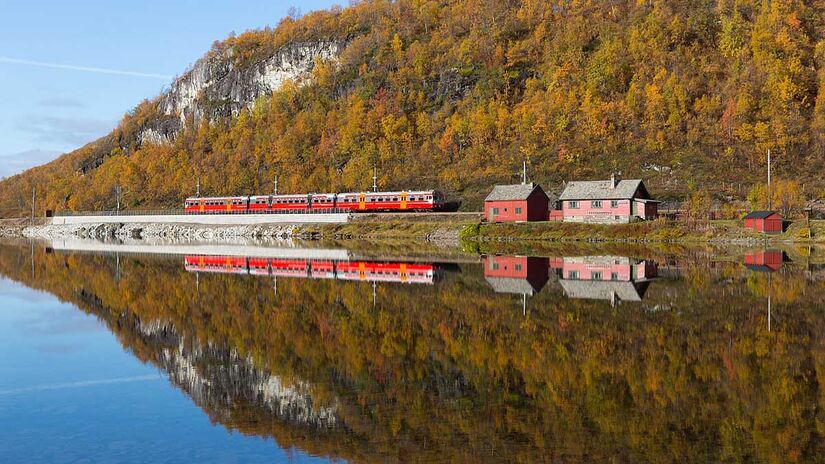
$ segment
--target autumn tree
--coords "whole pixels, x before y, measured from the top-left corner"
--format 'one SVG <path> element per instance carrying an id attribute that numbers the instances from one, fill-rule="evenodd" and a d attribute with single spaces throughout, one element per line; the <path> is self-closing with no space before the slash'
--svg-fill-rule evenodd
<path id="1" fill-rule="evenodd" d="M 774 179 L 771 184 L 769 194 L 767 184 L 761 183 L 754 185 L 748 193 L 748 200 L 754 210 L 762 210 L 769 209 L 777 211 L 786 218 L 800 217 L 804 212 L 806 201 L 802 187 L 799 182 L 794 180 Z M 770 201 L 767 200 L 770 194 Z"/>

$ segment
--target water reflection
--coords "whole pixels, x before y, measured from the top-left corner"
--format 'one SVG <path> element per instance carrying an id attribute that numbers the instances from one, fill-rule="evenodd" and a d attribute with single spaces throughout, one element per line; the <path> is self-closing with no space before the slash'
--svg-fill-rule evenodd
<path id="1" fill-rule="evenodd" d="M 745 269 L 743 253 L 719 256 L 705 252 L 676 254 L 609 251 L 581 251 L 558 257 L 472 256 L 407 259 L 400 256 L 366 257 L 352 251 L 328 258 L 316 248 L 306 257 L 300 251 L 187 253 L 168 256 L 44 253 L 40 248 L 0 246 L 0 274 L 35 288 L 44 289 L 102 320 L 136 358 L 159 367 L 217 423 L 251 436 L 271 437 L 282 447 L 357 462 L 621 462 L 816 461 L 824 451 L 825 393 L 820 385 L 825 377 L 825 283 L 794 259 L 772 276 Z M 513 305 L 513 294 L 531 298 L 529 314 L 503 310 Z M 768 332 L 764 304 L 770 294 L 774 321 Z M 617 312 L 608 303 L 633 302 Z"/>
<path id="2" fill-rule="evenodd" d="M 413 284 L 432 284 L 440 275 L 439 268 L 434 264 L 428 264 L 401 262 L 388 262 L 357 260 L 347 261 L 303 259 L 298 258 L 290 259 L 254 257 L 197 255 L 187 255 L 184 259 L 185 269 L 190 272 L 202 272 L 270 277 L 275 278 L 280 277 L 347 280 L 373 282 L 391 282 Z"/>
<path id="3" fill-rule="evenodd" d="M 544 258 L 494 255 L 483 257 L 485 279 L 497 293 L 506 293 L 532 296 L 541 291 L 551 277 L 558 281 L 566 296 L 573 299 L 582 299 L 605 300 L 614 305 L 624 301 L 638 302 L 643 299 L 650 282 L 657 278 L 657 264 L 653 261 L 617 256 L 588 256 Z"/>
<path id="4" fill-rule="evenodd" d="M 789 261 L 789 259 L 784 251 L 772 249 L 773 250 L 763 250 L 747 253 L 744 257 L 744 264 L 750 271 L 771 273 L 780 270 L 785 262 Z"/>

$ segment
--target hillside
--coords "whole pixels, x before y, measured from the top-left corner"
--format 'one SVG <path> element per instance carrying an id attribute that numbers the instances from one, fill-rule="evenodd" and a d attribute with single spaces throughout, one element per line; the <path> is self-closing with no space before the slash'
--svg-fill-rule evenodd
<path id="1" fill-rule="evenodd" d="M 492 183 L 515 181 L 525 158 L 533 180 L 557 192 L 565 180 L 607 177 L 614 169 L 626 177 L 644 177 L 653 193 L 663 198 L 682 198 L 692 189 L 709 189 L 718 201 L 744 197 L 765 170 L 764 152 L 773 150 L 776 176 L 802 181 L 809 197 L 825 197 L 825 47 L 825 0 L 629 1 L 564 0 L 375 0 L 282 20 L 276 28 L 247 32 L 217 43 L 163 94 L 138 104 L 111 134 L 54 161 L 0 182 L 0 215 L 16 216 L 29 209 L 32 185 L 38 189 L 38 209 L 112 209 L 119 186 L 127 208 L 179 205 L 201 179 L 202 194 L 269 192 L 277 175 L 280 191 L 337 191 L 370 187 L 373 163 L 378 166 L 381 188 L 442 188 L 468 208 L 477 207 Z"/>

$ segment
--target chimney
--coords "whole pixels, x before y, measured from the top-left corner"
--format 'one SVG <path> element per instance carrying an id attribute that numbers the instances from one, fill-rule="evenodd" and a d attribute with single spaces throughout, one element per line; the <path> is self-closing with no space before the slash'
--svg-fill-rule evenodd
<path id="1" fill-rule="evenodd" d="M 612 174 L 611 172 L 610 188 L 614 190 L 617 185 L 617 179 L 614 171 Z"/>

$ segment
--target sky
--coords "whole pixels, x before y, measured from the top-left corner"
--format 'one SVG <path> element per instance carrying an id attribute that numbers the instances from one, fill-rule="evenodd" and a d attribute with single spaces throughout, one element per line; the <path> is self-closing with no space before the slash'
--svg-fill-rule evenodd
<path id="1" fill-rule="evenodd" d="M 168 88 L 173 79 L 204 54 L 215 40 L 222 40 L 231 34 L 276 25 L 293 5 L 304 13 L 341 3 L 330 0 L 267 1 L 263 0 L 152 0 L 126 1 L 97 0 L 0 0 L 0 179 L 52 160 L 63 153 L 71 151 L 106 134 L 113 129 L 124 114 L 145 99 L 152 98 Z"/>

